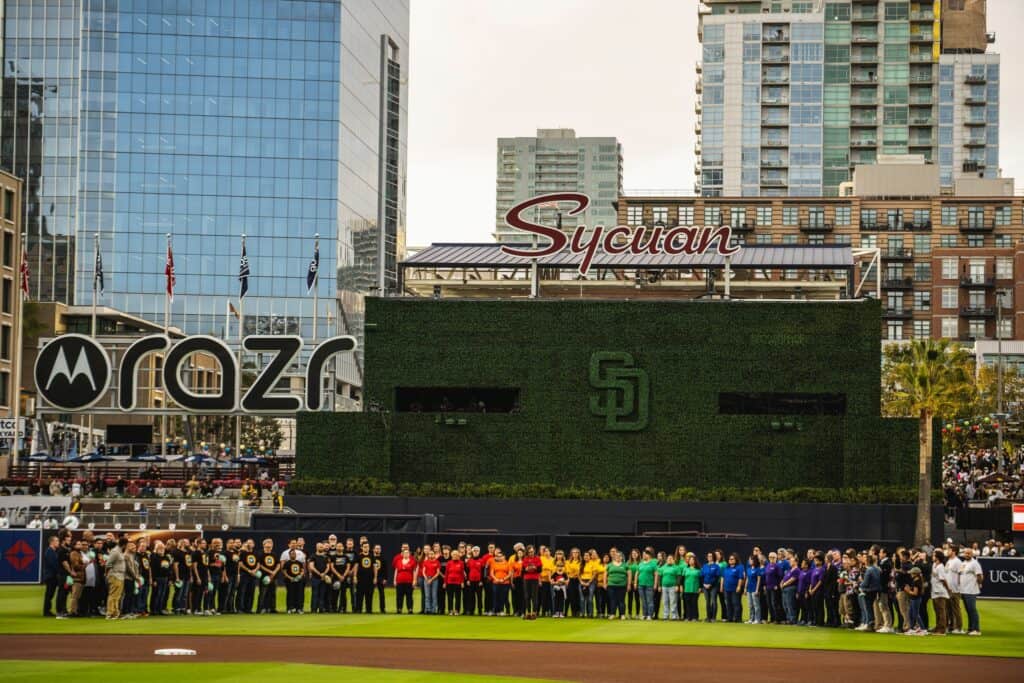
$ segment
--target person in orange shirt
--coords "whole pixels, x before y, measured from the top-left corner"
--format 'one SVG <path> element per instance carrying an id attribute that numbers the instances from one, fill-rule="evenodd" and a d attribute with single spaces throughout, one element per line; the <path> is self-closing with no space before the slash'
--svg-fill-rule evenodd
<path id="1" fill-rule="evenodd" d="M 494 594 L 493 601 L 493 612 L 487 614 L 491 616 L 507 616 L 509 590 L 512 577 L 512 569 L 510 563 L 505 557 L 500 548 L 495 548 L 489 567 L 489 574 Z"/>
<path id="2" fill-rule="evenodd" d="M 524 615 L 524 588 L 522 576 L 522 560 L 525 554 L 525 548 L 520 544 L 516 544 L 515 551 L 509 558 L 512 576 L 511 591 L 511 605 L 513 614 L 518 617 Z"/>

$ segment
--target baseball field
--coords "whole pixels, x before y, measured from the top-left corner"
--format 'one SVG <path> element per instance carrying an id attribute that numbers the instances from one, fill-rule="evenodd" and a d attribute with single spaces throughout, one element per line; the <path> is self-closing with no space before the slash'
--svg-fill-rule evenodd
<path id="1" fill-rule="evenodd" d="M 711 674 L 740 680 L 793 681 L 795 671 L 829 667 L 831 680 L 864 680 L 882 670 L 946 681 L 970 675 L 971 680 L 1018 681 L 1024 661 L 1024 603 L 993 600 L 980 602 L 983 636 L 915 637 L 852 632 L 845 630 L 737 624 L 548 619 L 526 622 L 514 618 L 399 615 L 227 615 L 208 617 L 157 617 L 112 621 L 89 619 L 56 620 L 40 617 L 41 588 L 0 586 L 0 651 L 5 681 L 34 681 L 57 675 L 81 682 L 109 678 L 111 662 L 118 662 L 118 674 L 157 682 L 180 678 L 184 662 L 191 682 L 251 680 L 252 664 L 291 680 L 420 681 L 445 673 L 445 681 L 523 680 L 594 681 L 626 681 L 642 673 L 673 670 L 683 663 L 694 675 Z M 171 658 L 153 655 L 156 648 L 187 648 L 197 651 L 196 656 Z"/>

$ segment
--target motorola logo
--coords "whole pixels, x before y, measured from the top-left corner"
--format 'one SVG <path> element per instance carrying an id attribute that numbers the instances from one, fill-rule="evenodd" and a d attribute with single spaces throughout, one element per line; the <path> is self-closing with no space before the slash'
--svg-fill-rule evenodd
<path id="1" fill-rule="evenodd" d="M 64 334 L 46 345 L 40 352 L 37 358 L 34 371 L 35 383 L 39 392 L 46 401 L 55 407 L 69 411 L 79 410 L 90 407 L 98 401 L 106 390 L 110 379 L 111 369 L 107 353 L 99 344 L 89 337 L 77 334 Z"/>

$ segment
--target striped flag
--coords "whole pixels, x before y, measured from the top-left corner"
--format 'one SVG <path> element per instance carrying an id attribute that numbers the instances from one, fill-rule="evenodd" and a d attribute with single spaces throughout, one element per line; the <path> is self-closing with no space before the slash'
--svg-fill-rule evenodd
<path id="1" fill-rule="evenodd" d="M 307 287 L 307 293 L 312 291 L 317 281 L 319 266 L 319 240 L 318 235 L 315 243 L 313 259 L 310 262 L 306 277 Z"/>
<path id="2" fill-rule="evenodd" d="M 105 292 L 105 287 L 102 257 L 97 244 L 95 257 L 94 280 L 94 288 L 102 296 Z"/>
<path id="3" fill-rule="evenodd" d="M 243 299 L 248 290 L 248 281 L 250 273 L 250 267 L 246 250 L 245 235 L 242 236 L 241 253 L 239 271 L 240 293 L 239 298 Z"/>
<path id="4" fill-rule="evenodd" d="M 1024 505 L 1020 504 L 1012 504 L 1012 530 L 1016 532 L 1024 531 Z"/>
<path id="5" fill-rule="evenodd" d="M 167 248 L 165 268 L 166 284 L 166 293 L 172 303 L 174 295 L 174 287 L 176 282 L 172 247 L 170 234 L 167 235 Z"/>

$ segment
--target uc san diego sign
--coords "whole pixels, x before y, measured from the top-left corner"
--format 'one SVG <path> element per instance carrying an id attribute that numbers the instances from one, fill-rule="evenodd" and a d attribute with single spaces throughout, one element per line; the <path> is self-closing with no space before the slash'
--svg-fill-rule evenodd
<path id="1" fill-rule="evenodd" d="M 538 258 L 556 254 L 567 248 L 570 253 L 582 256 L 578 270 L 582 276 L 588 272 L 598 249 L 608 254 L 655 255 L 704 254 L 713 250 L 725 257 L 739 252 L 742 247 L 732 242 L 732 229 L 728 226 L 680 226 L 669 228 L 658 226 L 652 227 L 619 225 L 611 228 L 578 226 L 570 236 L 558 228 L 532 223 L 523 217 L 524 212 L 535 207 L 569 201 L 576 205 L 566 213 L 571 217 L 585 210 L 590 202 L 589 196 L 581 193 L 565 192 L 537 196 L 511 207 L 504 216 L 507 225 L 547 240 L 549 244 L 527 249 L 509 245 L 501 246 L 502 253 L 517 257 Z"/>
<path id="2" fill-rule="evenodd" d="M 303 347 L 303 340 L 296 335 L 254 335 L 242 339 L 242 349 L 247 352 L 271 355 L 271 360 L 264 363 L 253 383 L 243 394 L 240 389 L 240 371 L 237 358 L 223 340 L 205 335 L 191 336 L 175 341 L 159 333 L 140 338 L 129 346 L 120 357 L 116 409 L 128 413 L 136 410 L 137 370 L 143 358 L 152 353 L 163 354 L 162 379 L 165 396 L 183 411 L 202 414 L 243 412 L 250 413 L 283 414 L 320 409 L 322 398 L 320 389 L 327 361 L 334 355 L 354 351 L 357 343 L 352 336 L 337 336 L 318 343 L 314 348 L 305 369 L 305 396 L 272 391 Z M 34 368 L 34 377 L 38 392 L 49 405 L 64 412 L 84 411 L 95 406 L 107 392 L 112 380 L 112 365 L 107 350 L 93 338 L 78 334 L 65 334 L 50 341 L 39 351 Z M 183 371 L 190 368 L 186 362 L 192 354 L 204 354 L 214 358 L 221 368 L 220 392 L 196 394 L 181 379 Z"/>

